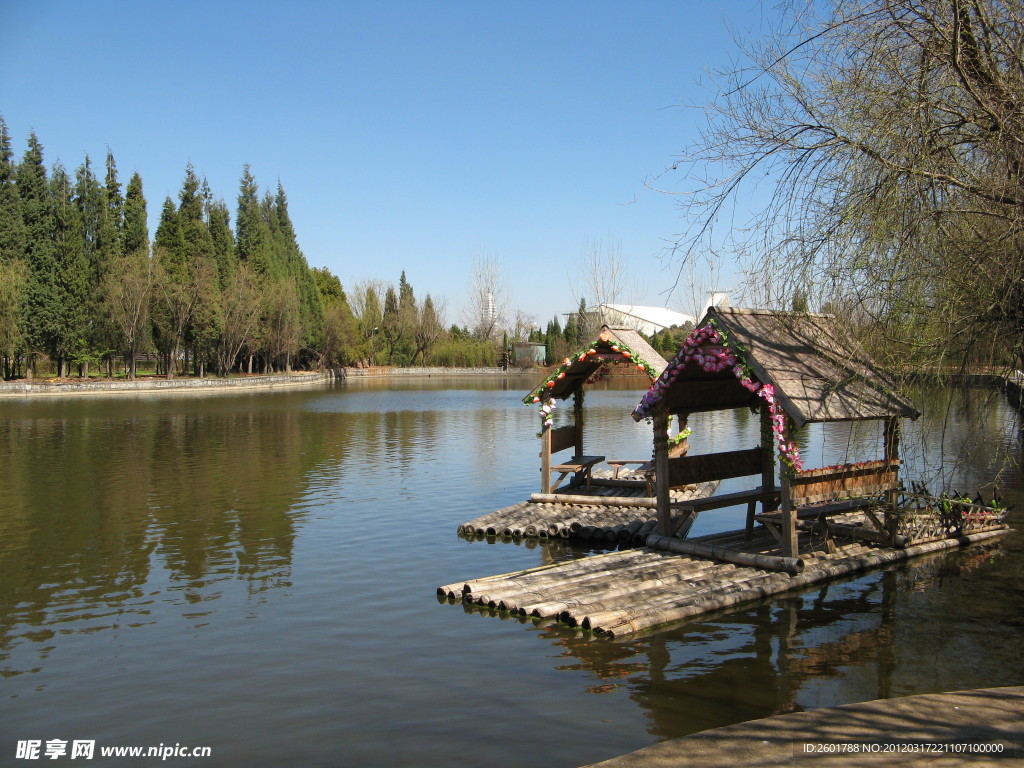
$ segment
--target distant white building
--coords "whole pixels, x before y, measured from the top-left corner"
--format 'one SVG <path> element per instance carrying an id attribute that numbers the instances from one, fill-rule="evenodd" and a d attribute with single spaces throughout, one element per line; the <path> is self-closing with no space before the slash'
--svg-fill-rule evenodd
<path id="1" fill-rule="evenodd" d="M 690 315 L 663 307 L 616 304 L 600 304 L 587 309 L 588 314 L 595 315 L 601 323 L 614 327 L 627 328 L 638 331 L 647 336 L 669 327 L 695 323 L 695 318 Z"/>

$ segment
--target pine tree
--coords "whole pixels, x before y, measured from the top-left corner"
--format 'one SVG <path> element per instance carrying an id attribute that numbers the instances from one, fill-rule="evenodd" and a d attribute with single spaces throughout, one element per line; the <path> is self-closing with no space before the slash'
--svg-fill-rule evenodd
<path id="1" fill-rule="evenodd" d="M 136 356 L 151 340 L 151 320 L 159 270 L 155 268 L 151 259 L 147 215 L 147 207 L 141 176 L 136 171 L 129 180 L 125 194 L 120 246 L 117 256 L 108 263 L 108 269 L 103 278 L 101 294 L 104 302 L 104 314 L 114 331 L 114 346 L 122 352 L 128 367 L 128 378 L 133 381 L 136 376 Z M 175 217 L 165 208 L 165 216 L 171 219 Z"/>
<path id="2" fill-rule="evenodd" d="M 387 347 L 387 365 L 394 365 L 397 345 L 401 337 L 401 323 L 399 309 L 399 300 L 393 286 L 389 285 L 385 295 L 381 328 L 381 332 Z"/>
<path id="3" fill-rule="evenodd" d="M 396 348 L 398 365 L 410 365 L 417 354 L 417 326 L 420 319 L 415 300 L 412 285 L 407 281 L 404 269 L 400 275 L 398 298 L 398 309 L 399 333 Z"/>
<path id="4" fill-rule="evenodd" d="M 27 148 L 18 167 L 16 176 L 25 234 L 24 258 L 27 272 L 24 299 L 23 329 L 30 351 L 49 353 L 54 350 L 56 337 L 60 326 L 61 306 L 54 277 L 57 272 L 53 244 L 53 216 L 47 172 L 43 164 L 43 148 L 34 132 L 29 135 Z M 34 358 L 30 363 L 34 369 Z"/>
<path id="5" fill-rule="evenodd" d="M 272 229 L 276 242 L 281 272 L 294 282 L 298 303 L 301 332 L 301 346 L 311 352 L 322 347 L 324 319 L 324 309 L 321 296 L 307 262 L 299 247 L 288 209 L 287 197 L 280 181 L 272 205 Z"/>
<path id="6" fill-rule="evenodd" d="M 85 250 L 87 242 L 81 212 L 74 197 L 70 178 L 62 166 L 55 164 L 50 182 L 53 211 L 53 227 L 52 234 L 54 265 L 52 293 L 58 305 L 54 314 L 56 322 L 47 352 L 56 359 L 60 378 L 68 375 L 68 363 L 81 362 L 89 353 L 87 336 L 90 265 Z"/>
<path id="7" fill-rule="evenodd" d="M 16 182 L 17 167 L 14 163 L 9 135 L 5 121 L 0 116 L 0 357 L 2 361 L 0 376 L 6 379 L 13 375 L 13 362 L 20 353 L 24 340 L 21 326 L 23 297 L 26 275 L 24 256 L 26 241 L 20 199 Z"/>
<path id="8" fill-rule="evenodd" d="M 231 230 L 229 210 L 223 200 L 209 202 L 207 215 L 214 256 L 217 266 L 220 287 L 224 289 L 229 283 L 236 266 L 234 235 Z"/>
<path id="9" fill-rule="evenodd" d="M 100 247 L 109 259 L 122 253 L 124 220 L 125 210 L 125 200 L 122 194 L 115 160 L 112 152 L 108 150 L 106 161 L 105 193 L 106 201 L 106 215 L 104 219 L 104 228 L 101 232 Z"/>
<path id="10" fill-rule="evenodd" d="M 149 236 L 147 215 L 147 204 L 144 194 L 142 179 L 137 171 L 130 178 L 126 191 L 124 209 L 121 251 L 126 254 L 141 250 L 149 254 Z"/>
<path id="11" fill-rule="evenodd" d="M 84 260 L 84 292 L 82 308 L 76 310 L 76 322 L 80 323 L 81 347 L 76 354 L 77 360 L 83 367 L 82 375 L 88 375 L 88 366 L 91 359 L 107 353 L 111 344 L 110 329 L 105 322 L 105 315 L 100 296 L 100 283 L 110 264 L 120 253 L 120 243 L 115 224 L 112 220 L 108 200 L 108 190 L 101 186 L 93 171 L 88 154 L 83 164 L 77 169 L 74 194 L 82 240 L 82 256 Z M 111 171 L 108 164 L 108 178 Z M 116 171 L 113 179 L 116 185 Z"/>
<path id="12" fill-rule="evenodd" d="M 13 159 L 11 143 L 6 124 L 0 116 L 0 263 L 9 262 L 14 259 L 22 259 L 26 245 L 24 224 L 16 180 L 17 169 Z"/>
<path id="13" fill-rule="evenodd" d="M 427 294 L 420 311 L 415 334 L 415 354 L 419 356 L 421 365 L 426 366 L 428 357 L 435 345 L 444 333 L 443 321 L 437 311 L 431 296 Z"/>
<path id="14" fill-rule="evenodd" d="M 235 232 L 236 242 L 236 252 L 239 260 L 248 262 L 259 275 L 267 275 L 271 270 L 271 240 L 269 226 L 264 217 L 258 193 L 258 186 L 251 173 L 250 166 L 245 164 L 239 190 Z"/>

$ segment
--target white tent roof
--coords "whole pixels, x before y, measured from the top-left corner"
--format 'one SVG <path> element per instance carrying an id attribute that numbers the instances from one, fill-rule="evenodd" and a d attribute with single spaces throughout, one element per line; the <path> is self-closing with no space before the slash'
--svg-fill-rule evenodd
<path id="1" fill-rule="evenodd" d="M 680 326 L 688 322 L 694 324 L 695 318 L 690 315 L 663 307 L 620 304 L 600 304 L 587 310 L 596 314 L 605 314 L 616 313 L 622 317 L 608 317 L 601 320 L 615 325 L 630 326 L 649 336 L 659 330 L 673 326 Z"/>

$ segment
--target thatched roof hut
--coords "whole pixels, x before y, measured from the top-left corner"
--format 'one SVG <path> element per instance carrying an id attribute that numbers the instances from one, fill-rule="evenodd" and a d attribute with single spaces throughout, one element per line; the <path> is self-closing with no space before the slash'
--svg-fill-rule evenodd
<path id="1" fill-rule="evenodd" d="M 795 526 L 798 506 L 894 493 L 898 486 L 899 419 L 919 417 L 919 411 L 898 393 L 893 382 L 873 365 L 865 351 L 830 315 L 711 307 L 632 413 L 635 419 L 653 418 L 659 521 L 665 536 L 676 528 L 669 502 L 669 489 L 684 483 L 760 475 L 759 487 L 703 503 L 704 509 L 726 503 L 748 503 L 748 532 L 754 521 L 754 503 L 762 504 L 761 522 L 771 523 L 769 508 L 781 504 L 780 540 L 787 557 L 796 552 Z M 683 421 L 690 413 L 745 407 L 760 411 L 762 422 L 761 446 L 747 450 L 669 459 L 664 448 L 668 416 L 679 415 Z M 884 420 L 882 460 L 804 471 L 793 430 L 811 422 L 830 422 L 856 420 Z M 782 466 L 775 486 L 774 453 L 777 449 Z M 683 515 L 697 515 L 701 505 L 690 504 Z"/>
<path id="2" fill-rule="evenodd" d="M 541 398 L 565 399 L 574 394 L 596 373 L 604 366 L 617 364 L 632 366 L 645 373 L 653 382 L 664 370 L 668 362 L 654 349 L 639 332 L 631 329 L 602 326 L 601 330 L 590 342 L 564 359 L 563 363 L 523 399 L 525 403 L 532 403 Z"/>
<path id="3" fill-rule="evenodd" d="M 585 455 L 583 441 L 583 389 L 586 383 L 607 366 L 628 366 L 643 372 L 653 381 L 661 375 L 667 363 L 636 330 L 603 326 L 597 336 L 586 345 L 565 359 L 559 367 L 522 399 L 526 403 L 540 404 L 542 421 L 541 438 L 541 491 L 549 494 L 568 474 L 573 473 L 573 483 L 589 482 L 590 472 L 596 464 L 604 461 L 605 456 Z M 565 400 L 571 396 L 574 400 L 574 423 L 553 430 L 551 414 L 556 399 Z M 572 458 L 557 464 L 552 464 L 552 454 L 574 447 Z M 560 473 L 558 480 L 552 485 L 551 472 Z"/>
<path id="4" fill-rule="evenodd" d="M 731 308 L 711 308 L 698 327 L 712 323 L 741 366 L 760 384 L 771 384 L 781 405 L 797 429 L 807 423 L 879 419 L 899 417 L 916 419 L 920 414 L 915 407 L 898 394 L 892 380 L 873 365 L 863 348 L 830 315 Z M 741 383 L 743 378 L 731 367 L 716 371 L 707 371 L 692 357 L 687 361 L 685 348 L 675 359 L 634 412 L 637 421 L 648 416 L 661 404 L 671 413 L 688 413 L 759 405 L 759 396 Z M 713 355 L 723 344 L 704 344 L 698 354 Z"/>

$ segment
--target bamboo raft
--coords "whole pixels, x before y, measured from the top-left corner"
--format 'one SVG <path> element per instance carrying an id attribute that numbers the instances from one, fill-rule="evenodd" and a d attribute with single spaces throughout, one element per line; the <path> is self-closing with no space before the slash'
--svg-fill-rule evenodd
<path id="1" fill-rule="evenodd" d="M 645 547 L 605 553 L 516 572 L 439 586 L 438 597 L 446 601 L 535 619 L 553 621 L 610 638 L 620 638 L 792 590 L 930 553 L 981 542 L 1007 532 L 1008 526 L 1000 524 L 954 537 L 908 544 L 902 548 L 880 546 L 869 541 L 854 541 L 831 547 L 831 552 L 812 551 L 823 542 L 811 527 L 800 534 L 800 558 L 777 557 L 778 542 L 761 528 L 748 539 L 744 531 L 734 531 L 685 540 L 650 534 Z"/>
<path id="2" fill-rule="evenodd" d="M 459 535 L 469 538 L 487 537 L 520 538 L 560 538 L 586 541 L 599 546 L 642 546 L 656 526 L 656 499 L 647 496 L 645 482 L 628 478 L 613 480 L 609 471 L 595 471 L 590 487 L 574 486 L 549 494 L 535 493 L 526 501 L 483 515 L 458 526 Z M 703 498 L 717 491 L 719 481 L 701 483 L 672 491 L 672 501 L 685 501 Z"/>

